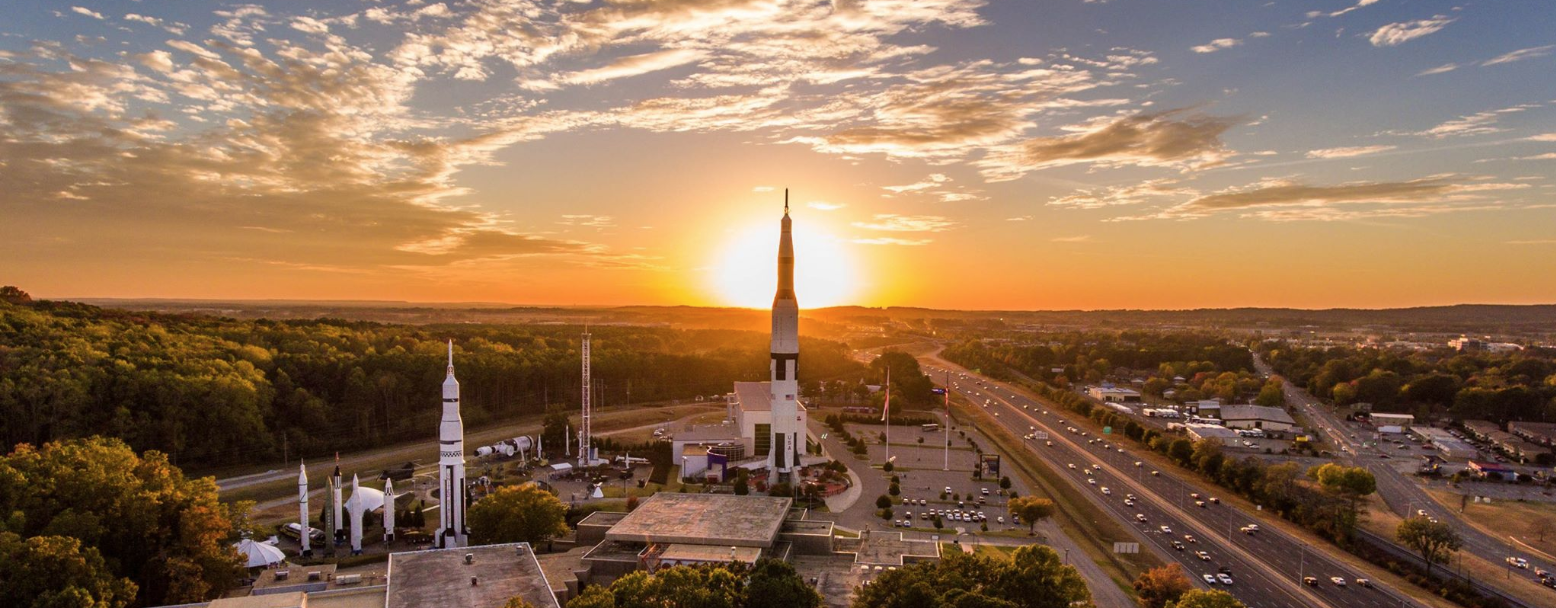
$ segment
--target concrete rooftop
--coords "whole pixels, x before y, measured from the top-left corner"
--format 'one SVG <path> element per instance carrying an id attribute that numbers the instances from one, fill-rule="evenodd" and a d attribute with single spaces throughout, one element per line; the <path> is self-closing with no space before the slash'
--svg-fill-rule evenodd
<path id="1" fill-rule="evenodd" d="M 688 494 L 660 492 L 646 500 L 607 532 L 607 540 L 646 543 L 676 543 L 771 548 L 792 502 L 790 498 L 712 494 Z"/>
<path id="2" fill-rule="evenodd" d="M 389 583 L 385 608 L 459 607 L 466 608 L 502 608 L 511 597 L 520 596 L 539 608 L 561 608 L 556 599 L 530 546 L 526 542 L 463 548 L 439 549 L 391 554 L 389 560 Z M 465 564 L 466 553 L 473 555 L 473 563 Z"/>

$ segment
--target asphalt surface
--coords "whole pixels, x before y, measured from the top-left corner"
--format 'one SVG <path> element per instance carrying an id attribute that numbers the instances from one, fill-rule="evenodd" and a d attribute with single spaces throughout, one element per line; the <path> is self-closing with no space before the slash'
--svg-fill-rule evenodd
<path id="1" fill-rule="evenodd" d="M 1257 520 L 1224 503 L 1197 507 L 1191 493 L 1199 493 L 1205 498 L 1225 493 L 1221 489 L 1182 480 L 1172 471 L 1162 470 L 1154 477 L 1148 465 L 1135 468 L 1131 445 L 1121 454 L 1115 441 L 1086 443 L 1097 436 L 1066 433 L 1067 426 L 1075 426 L 1070 412 L 1042 413 L 1047 407 L 999 383 L 945 363 L 953 373 L 953 388 L 980 405 L 989 400 L 989 412 L 999 412 L 998 422 L 1022 437 L 1034 429 L 1048 433 L 1050 438 L 1027 441 L 1036 454 L 1091 494 L 1099 498 L 1105 512 L 1140 531 L 1162 552 L 1174 558 L 1201 587 L 1223 588 L 1251 608 L 1323 606 L 1348 607 L 1383 607 L 1420 605 L 1395 592 L 1378 586 L 1367 589 L 1354 583 L 1361 574 L 1308 545 L 1277 530 L 1267 528 L 1250 535 L 1238 529 Z M 1208 584 L 1199 577 L 1215 573 L 1224 566 L 1230 569 L 1233 585 Z M 1081 468 L 1102 465 L 1093 471 L 1095 485 L 1088 483 Z M 1318 584 L 1311 587 L 1300 583 L 1304 576 L 1316 577 Z M 1123 504 L 1128 493 L 1136 494 L 1135 507 Z M 1347 583 L 1341 588 L 1329 580 L 1337 575 Z M 1113 494 L 1104 497 L 1099 490 L 1106 485 Z M 1195 554 L 1204 550 L 1210 559 L 1205 561 Z M 1172 545 L 1173 540 L 1185 545 L 1181 552 Z M 1196 542 L 1186 542 L 1185 533 L 1193 536 Z M 1146 522 L 1137 522 L 1137 515 L 1145 515 Z M 1171 534 L 1160 531 L 1164 525 L 1171 529 Z"/>
<path id="2" fill-rule="evenodd" d="M 1334 410 L 1291 382 L 1284 382 L 1287 402 L 1297 408 L 1328 441 L 1341 448 L 1338 459 L 1351 466 L 1362 466 L 1372 472 L 1377 482 L 1378 493 L 1394 512 L 1404 517 L 1411 517 L 1423 510 L 1430 516 L 1453 526 L 1463 539 L 1462 550 L 1506 568 L 1507 576 L 1522 577 L 1537 581 L 1534 574 L 1535 568 L 1556 571 L 1556 563 L 1518 547 L 1510 537 L 1496 538 L 1463 521 L 1456 512 L 1438 503 L 1419 485 L 1391 465 L 1390 461 L 1379 456 L 1380 450 L 1361 447 L 1362 438 L 1368 436 L 1359 424 L 1345 422 Z M 1549 592 L 1529 597 L 1525 594 L 1515 594 L 1534 605 L 1556 605 L 1556 590 L 1540 590 Z M 1511 556 L 1521 557 L 1529 562 L 1530 569 L 1511 568 L 1505 560 Z M 1256 355 L 1254 360 L 1258 372 L 1278 378 L 1264 361 Z"/>

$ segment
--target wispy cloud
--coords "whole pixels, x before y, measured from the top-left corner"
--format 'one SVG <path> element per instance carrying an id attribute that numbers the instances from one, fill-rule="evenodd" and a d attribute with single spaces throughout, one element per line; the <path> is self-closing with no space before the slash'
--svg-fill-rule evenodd
<path id="1" fill-rule="evenodd" d="M 1245 187 L 1228 189 L 1198 196 L 1158 213 L 1121 219 L 1184 219 L 1201 218 L 1224 213 L 1233 213 L 1241 217 L 1274 221 L 1333 221 L 1388 217 L 1412 217 L 1503 208 L 1502 204 L 1486 197 L 1502 192 L 1528 189 L 1530 184 L 1458 179 L 1450 177 L 1433 177 L 1399 182 L 1356 182 L 1334 185 L 1310 185 L 1283 179 L 1267 179 Z"/>
<path id="2" fill-rule="evenodd" d="M 1080 243 L 1092 241 L 1092 235 L 1075 235 L 1073 236 L 1056 237 L 1051 239 L 1051 242 L 1062 243 Z"/>
<path id="3" fill-rule="evenodd" d="M 1329 159 L 1348 158 L 1379 153 L 1396 149 L 1395 145 L 1375 145 L 1371 146 L 1341 147 L 1311 150 L 1306 153 L 1307 158 Z"/>
<path id="4" fill-rule="evenodd" d="M 822 201 L 811 201 L 807 203 L 808 207 L 822 211 L 833 211 L 845 208 L 849 205 L 843 203 L 833 203 Z"/>
<path id="5" fill-rule="evenodd" d="M 1181 200 L 1185 196 L 1197 194 L 1195 190 L 1178 187 L 1178 180 L 1166 179 L 1154 179 L 1131 184 L 1101 188 L 1081 189 L 1071 194 L 1050 199 L 1047 204 L 1051 206 L 1079 209 L 1097 209 L 1106 207 L 1126 205 L 1136 205 L 1149 202 L 1171 199 Z"/>
<path id="6" fill-rule="evenodd" d="M 1206 54 L 1233 47 L 1242 44 L 1241 40 L 1234 38 L 1222 38 L 1213 40 L 1209 43 L 1192 47 L 1191 50 L 1196 53 Z"/>
<path id="7" fill-rule="evenodd" d="M 850 240 L 852 243 L 864 245 L 886 245 L 909 246 L 920 246 L 932 243 L 933 239 L 905 239 L 890 237 L 877 237 L 873 238 L 862 238 Z"/>
<path id="8" fill-rule="evenodd" d="M 1425 76 L 1446 73 L 1455 70 L 1460 66 L 1455 63 L 1450 63 L 1427 69 L 1417 73 L 1417 76 Z"/>
<path id="9" fill-rule="evenodd" d="M 901 232 L 941 232 L 955 227 L 957 223 L 944 216 L 918 215 L 876 214 L 871 222 L 854 222 L 853 226 L 867 230 Z"/>
<path id="10" fill-rule="evenodd" d="M 1188 110 L 1172 110 L 1163 112 L 1139 114 L 1113 119 L 1102 119 L 1071 128 L 1077 134 L 1031 139 L 1011 148 L 996 150 L 982 162 L 987 176 L 997 179 L 1011 179 L 1033 169 L 1087 163 L 1109 166 L 1147 166 L 1170 167 L 1186 170 L 1201 169 L 1219 164 L 1231 156 L 1220 136 L 1243 119 L 1239 117 L 1219 117 L 1193 113 Z"/>
<path id="11" fill-rule="evenodd" d="M 1509 63 L 1549 56 L 1556 50 L 1556 45 L 1547 45 L 1545 46 L 1535 47 L 1516 50 L 1499 56 L 1486 61 L 1481 64 L 1483 66 L 1489 66 Z"/>
<path id="12" fill-rule="evenodd" d="M 1307 13 L 1307 17 L 1311 19 L 1322 17 L 1338 17 L 1371 5 L 1375 4 L 1380 0 L 1359 0 L 1355 5 L 1331 12 L 1315 11 L 1311 11 Z"/>
<path id="13" fill-rule="evenodd" d="M 72 12 L 99 20 L 104 20 L 105 18 L 102 13 L 86 8 L 78 6 L 72 6 L 71 8 Z"/>
<path id="14" fill-rule="evenodd" d="M 1456 20 L 1442 15 L 1437 15 L 1432 18 L 1387 24 L 1381 27 L 1372 33 L 1369 39 L 1372 45 L 1378 47 L 1396 46 L 1412 40 L 1432 34 L 1439 31 Z"/>
<path id="15" fill-rule="evenodd" d="M 686 49 L 673 49 L 621 58 L 605 66 L 597 68 L 575 72 L 562 76 L 560 80 L 569 84 L 594 84 L 606 81 L 640 75 L 684 65 L 698 61 L 706 57 L 701 51 Z"/>

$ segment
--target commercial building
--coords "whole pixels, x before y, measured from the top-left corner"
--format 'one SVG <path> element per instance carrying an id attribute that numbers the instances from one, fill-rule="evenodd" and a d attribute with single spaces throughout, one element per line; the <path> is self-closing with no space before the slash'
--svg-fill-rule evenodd
<path id="1" fill-rule="evenodd" d="M 1093 387 L 1088 390 L 1088 394 L 1093 398 L 1106 403 L 1137 403 L 1142 401 L 1141 394 L 1137 391 L 1132 389 L 1107 386 L 1102 386 L 1098 387 Z"/>
<path id="2" fill-rule="evenodd" d="M 1282 408 L 1253 405 L 1229 405 L 1221 408 L 1221 419 L 1225 422 L 1225 426 L 1232 428 L 1256 428 L 1274 432 L 1284 432 L 1295 426 L 1295 420 Z"/>
<path id="3" fill-rule="evenodd" d="M 1201 424 L 1190 423 L 1183 426 L 1191 440 L 1197 441 L 1203 439 L 1213 438 L 1224 440 L 1233 440 L 1239 437 L 1236 431 L 1219 425 Z"/>
<path id="4" fill-rule="evenodd" d="M 1374 413 L 1370 415 L 1370 420 L 1380 433 L 1403 433 L 1409 430 L 1414 422 L 1414 416 L 1409 414 Z"/>
<path id="5" fill-rule="evenodd" d="M 1473 437 L 1478 440 L 1485 441 L 1492 441 L 1492 433 L 1501 431 L 1501 428 L 1495 423 L 1484 420 L 1465 420 L 1461 424 L 1464 429 Z"/>
<path id="6" fill-rule="evenodd" d="M 1533 443 L 1545 446 L 1556 446 L 1556 423 L 1540 422 L 1509 422 L 1508 431 Z"/>
<path id="7" fill-rule="evenodd" d="M 1461 462 L 1479 457 L 1478 450 L 1472 445 L 1443 430 L 1427 426 L 1414 426 L 1409 429 L 1411 435 L 1422 441 L 1430 443 L 1444 460 L 1452 462 Z"/>
<path id="8" fill-rule="evenodd" d="M 1222 402 L 1218 399 L 1204 399 L 1184 403 L 1189 413 L 1202 417 L 1220 417 Z"/>
<path id="9" fill-rule="evenodd" d="M 1469 461 L 1467 469 L 1471 472 L 1483 478 L 1487 478 L 1509 480 L 1515 475 L 1515 471 L 1511 467 L 1502 464 L 1477 461 Z"/>

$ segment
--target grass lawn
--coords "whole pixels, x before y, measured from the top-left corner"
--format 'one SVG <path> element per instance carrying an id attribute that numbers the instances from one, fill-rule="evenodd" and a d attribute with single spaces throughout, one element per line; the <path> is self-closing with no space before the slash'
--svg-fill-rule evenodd
<path id="1" fill-rule="evenodd" d="M 1550 591 L 1533 582 L 1526 576 L 1507 579 L 1502 562 L 1493 563 L 1461 550 L 1452 557 L 1448 566 L 1455 571 L 1462 571 L 1478 581 L 1482 581 L 1519 596 L 1536 598 L 1547 597 Z M 1371 496 L 1368 501 L 1369 513 L 1358 523 L 1360 527 L 1392 539 L 1402 518 L 1387 508 L 1379 497 Z M 1429 600 L 1434 608 L 1451 608 L 1458 605 L 1438 597 L 1424 594 L 1419 588 L 1385 571 L 1376 579 L 1395 588 L 1411 591 L 1416 600 Z M 1434 572 L 1444 565 L 1435 565 Z"/>
<path id="2" fill-rule="evenodd" d="M 1494 501 L 1490 503 L 1475 503 L 1472 498 L 1465 506 L 1461 518 L 1490 536 L 1503 539 L 1510 535 L 1517 540 L 1549 555 L 1556 555 L 1556 503 L 1528 501 Z M 1427 490 L 1438 502 L 1448 509 L 1457 511 L 1461 503 L 1461 495 L 1442 489 Z M 1494 522 L 1495 528 L 1488 526 L 1488 522 Z"/>

